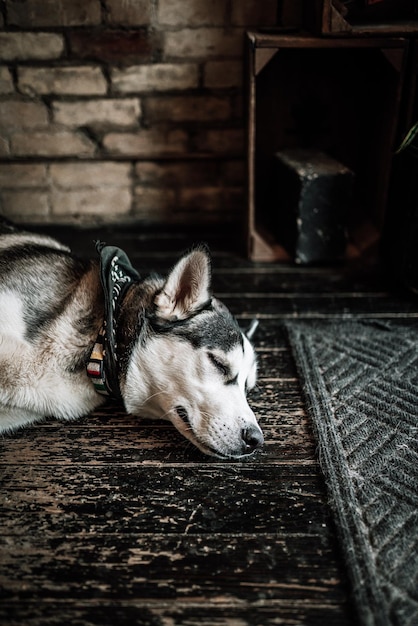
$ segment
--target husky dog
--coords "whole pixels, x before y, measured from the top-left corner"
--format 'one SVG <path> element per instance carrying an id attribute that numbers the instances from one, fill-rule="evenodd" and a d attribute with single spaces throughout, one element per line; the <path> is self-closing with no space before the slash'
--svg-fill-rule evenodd
<path id="1" fill-rule="evenodd" d="M 204 453 L 215 456 L 237 458 L 251 453 L 263 444 L 263 435 L 246 400 L 246 392 L 256 383 L 256 359 L 252 345 L 226 307 L 210 293 L 211 272 L 208 251 L 204 246 L 197 247 L 181 258 L 165 279 L 154 275 L 141 280 L 122 250 L 102 244 L 98 246 L 99 258 L 87 261 L 74 257 L 68 248 L 50 237 L 21 231 L 7 221 L 0 219 L 0 432 L 7 432 L 49 416 L 67 420 L 85 415 L 102 404 L 105 394 L 121 399 L 127 412 L 133 415 L 170 420 L 181 433 Z"/>

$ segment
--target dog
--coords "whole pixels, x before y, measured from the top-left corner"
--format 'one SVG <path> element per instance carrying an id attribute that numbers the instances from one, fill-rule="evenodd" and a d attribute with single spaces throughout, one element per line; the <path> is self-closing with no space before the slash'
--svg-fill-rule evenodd
<path id="1" fill-rule="evenodd" d="M 122 249 L 99 243 L 97 247 L 98 257 L 84 260 L 73 255 L 69 248 L 49 236 L 26 232 L 0 218 L 0 432 L 9 432 L 47 417 L 69 420 L 84 416 L 98 407 L 109 396 L 122 400 L 127 413 L 140 417 L 170 420 L 181 434 L 205 454 L 221 458 L 239 458 L 250 454 L 263 445 L 263 435 L 245 395 L 256 384 L 257 362 L 251 340 L 255 325 L 245 334 L 225 305 L 211 294 L 211 263 L 208 248 L 198 245 L 182 256 L 165 279 L 155 274 L 141 279 Z"/>

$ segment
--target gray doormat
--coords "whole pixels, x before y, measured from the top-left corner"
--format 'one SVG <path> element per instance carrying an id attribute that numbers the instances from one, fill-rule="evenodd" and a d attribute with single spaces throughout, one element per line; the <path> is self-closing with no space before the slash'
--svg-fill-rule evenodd
<path id="1" fill-rule="evenodd" d="M 312 418 L 318 442 L 320 462 L 327 484 L 330 501 L 334 514 L 360 620 L 364 625 L 418 625 L 418 328 L 404 327 L 378 322 L 334 322 L 290 323 L 287 328 L 309 413 Z"/>

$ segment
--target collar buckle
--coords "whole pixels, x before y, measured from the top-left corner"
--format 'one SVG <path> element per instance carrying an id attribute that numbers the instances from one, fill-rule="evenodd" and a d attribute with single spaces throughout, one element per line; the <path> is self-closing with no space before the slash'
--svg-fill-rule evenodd
<path id="1" fill-rule="evenodd" d="M 105 356 L 105 338 L 106 336 L 105 325 L 103 325 L 99 332 L 93 347 L 87 366 L 87 374 L 91 381 L 97 393 L 109 397 L 113 395 L 107 381 L 104 362 Z"/>

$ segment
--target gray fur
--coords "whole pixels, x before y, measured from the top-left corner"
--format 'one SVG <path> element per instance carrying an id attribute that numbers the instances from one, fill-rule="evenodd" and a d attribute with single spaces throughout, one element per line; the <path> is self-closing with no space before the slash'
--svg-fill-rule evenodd
<path id="1" fill-rule="evenodd" d="M 123 300 L 117 327 L 117 341 L 119 380 L 126 409 L 133 414 L 168 419 L 203 452 L 220 456 L 240 456 L 251 452 L 263 442 L 261 432 L 245 399 L 245 387 L 255 384 L 255 357 L 250 345 L 227 308 L 210 294 L 210 263 L 205 249 L 199 248 L 181 258 L 166 280 L 156 275 L 132 285 Z M 70 419 L 89 413 L 103 401 L 88 378 L 85 369 L 104 316 L 104 303 L 97 262 L 79 260 L 67 248 L 51 238 L 18 231 L 16 227 L 0 219 L 0 367 L 0 431 L 9 431 L 47 416 Z"/>

